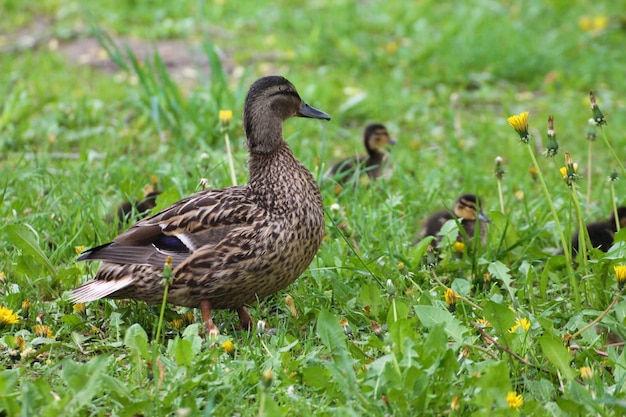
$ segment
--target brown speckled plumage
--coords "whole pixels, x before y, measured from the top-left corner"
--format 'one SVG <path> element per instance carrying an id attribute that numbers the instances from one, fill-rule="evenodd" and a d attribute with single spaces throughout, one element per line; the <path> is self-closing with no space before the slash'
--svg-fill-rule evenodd
<path id="1" fill-rule="evenodd" d="M 217 332 L 211 318 L 211 309 L 237 309 L 244 327 L 252 325 L 245 306 L 285 288 L 307 268 L 320 246 L 324 233 L 324 217 L 322 199 L 316 181 L 308 170 L 296 159 L 282 135 L 282 123 L 290 117 L 299 116 L 330 120 L 329 116 L 302 101 L 293 85 L 283 77 L 269 76 L 256 81 L 251 87 L 244 106 L 243 121 L 249 152 L 249 185 L 199 192 L 134 225 L 111 242 L 83 253 L 78 260 L 104 260 L 94 279 L 73 290 L 71 297 L 74 302 L 90 301 L 104 297 L 117 298 L 132 298 L 158 304 L 163 296 L 162 273 L 167 256 L 172 257 L 173 277 L 167 299 L 172 304 L 201 308 L 208 332 Z"/>
<path id="2" fill-rule="evenodd" d="M 476 224 L 478 219 L 480 226 L 480 239 L 484 241 L 486 232 L 485 223 L 491 221 L 483 212 L 480 200 L 474 194 L 464 194 L 457 199 L 452 210 L 442 210 L 433 214 L 426 219 L 416 242 L 426 237 L 431 236 L 436 237 L 438 243 L 441 238 L 439 233 L 443 225 L 449 220 L 458 219 L 466 234 L 470 239 L 476 234 Z M 463 233 L 459 233 L 456 241 L 465 241 Z"/>
<path id="3" fill-rule="evenodd" d="M 363 138 L 363 142 L 367 152 L 366 156 L 361 155 L 343 160 L 335 164 L 330 170 L 328 175 L 343 183 L 347 182 L 354 178 L 358 178 L 361 174 L 366 173 L 370 179 L 375 179 L 381 177 L 385 172 L 388 156 L 382 149 L 386 146 L 395 144 L 396 142 L 389 134 L 385 126 L 377 123 L 368 125 L 364 131 Z"/>

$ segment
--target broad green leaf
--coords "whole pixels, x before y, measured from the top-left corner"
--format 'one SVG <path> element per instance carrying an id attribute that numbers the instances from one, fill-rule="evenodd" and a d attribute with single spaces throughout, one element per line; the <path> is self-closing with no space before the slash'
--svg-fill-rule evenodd
<path id="1" fill-rule="evenodd" d="M 9 241 L 19 248 L 24 253 L 33 257 L 39 262 L 47 267 L 48 271 L 53 275 L 56 275 L 56 270 L 46 255 L 41 249 L 38 242 L 38 236 L 35 230 L 31 226 L 24 224 L 12 224 L 7 226 L 6 227 Z"/>
<path id="2" fill-rule="evenodd" d="M 0 393 L 10 394 L 14 388 L 17 383 L 20 374 L 20 370 L 16 368 L 17 369 L 13 369 L 0 372 Z"/>
<path id="3" fill-rule="evenodd" d="M 488 301 L 483 311 L 484 315 L 496 332 L 499 338 L 499 342 L 510 348 L 512 337 L 508 330 L 514 326 L 516 317 L 514 312 L 504 305 L 496 303 L 492 301 Z"/>
<path id="4" fill-rule="evenodd" d="M 490 274 L 494 277 L 498 279 L 503 283 L 511 298 L 512 302 L 516 302 L 515 292 L 518 290 L 511 286 L 512 282 L 510 270 L 506 265 L 499 261 L 495 261 L 488 266 L 488 270 Z"/>
<path id="5" fill-rule="evenodd" d="M 443 324 L 446 334 L 458 343 L 461 343 L 463 339 L 463 335 L 468 331 L 467 327 L 463 326 L 459 320 L 457 319 L 448 311 L 437 307 L 425 305 L 419 305 L 414 307 L 416 314 L 423 325 L 427 327 L 432 327 L 439 324 Z"/>
<path id="6" fill-rule="evenodd" d="M 365 305 L 370 307 L 370 311 L 373 316 L 376 317 L 378 316 L 378 312 L 379 306 L 381 302 L 381 291 L 380 286 L 373 282 L 371 282 L 362 286 L 359 297 L 361 302 Z"/>
<path id="7" fill-rule="evenodd" d="M 151 354 L 149 347 L 148 339 L 147 335 L 145 331 L 139 324 L 136 323 L 127 329 L 124 339 L 124 343 L 129 349 L 134 356 L 145 359 L 149 359 Z"/>
<path id="8" fill-rule="evenodd" d="M 186 328 L 183 333 L 183 338 L 191 343 L 192 351 L 193 354 L 196 355 L 201 351 L 202 347 L 203 339 L 199 335 L 199 328 L 200 324 L 196 323 L 192 323 Z"/>
<path id="9" fill-rule="evenodd" d="M 90 403 L 93 398 L 104 390 L 101 380 L 101 376 L 105 369 L 108 358 L 107 356 L 98 356 L 86 363 L 80 363 L 69 361 L 64 362 L 62 369 L 62 373 L 64 381 L 73 393 L 72 398 L 66 407 L 70 410 L 77 410 Z"/>
<path id="10" fill-rule="evenodd" d="M 186 366 L 190 365 L 192 361 L 194 356 L 191 342 L 184 339 L 176 338 L 173 343 L 174 343 L 174 350 L 175 358 L 177 363 L 182 366 Z"/>
<path id="11" fill-rule="evenodd" d="M 575 377 L 574 372 L 570 365 L 572 358 L 565 347 L 563 345 L 562 341 L 558 338 L 548 334 L 545 334 L 538 339 L 543 352 L 548 361 L 556 367 L 566 379 L 572 379 Z"/>
<path id="12" fill-rule="evenodd" d="M 352 388 L 356 381 L 356 376 L 348 352 L 346 345 L 346 337 L 337 317 L 333 316 L 330 312 L 322 310 L 319 315 L 317 325 L 317 331 L 323 343 L 329 350 L 332 356 L 334 366 L 330 366 L 327 362 L 325 364 L 337 382 L 341 383 L 342 390 L 346 396 L 350 396 Z"/>

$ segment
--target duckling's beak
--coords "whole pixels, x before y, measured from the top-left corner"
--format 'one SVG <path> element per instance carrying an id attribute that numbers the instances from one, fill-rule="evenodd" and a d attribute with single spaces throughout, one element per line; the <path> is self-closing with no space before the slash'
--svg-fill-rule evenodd
<path id="1" fill-rule="evenodd" d="M 397 141 L 395 138 L 391 137 L 389 137 L 388 142 L 389 145 L 394 145 L 398 142 Z"/>
<path id="2" fill-rule="evenodd" d="M 486 216 L 482 210 L 480 211 L 479 212 L 478 217 L 481 221 L 489 223 L 491 222 L 491 219 L 487 216 Z"/>
<path id="3" fill-rule="evenodd" d="M 328 114 L 320 110 L 310 106 L 305 102 L 303 100 L 301 106 L 297 113 L 297 116 L 309 118 L 313 118 L 326 120 L 330 120 L 332 118 Z"/>

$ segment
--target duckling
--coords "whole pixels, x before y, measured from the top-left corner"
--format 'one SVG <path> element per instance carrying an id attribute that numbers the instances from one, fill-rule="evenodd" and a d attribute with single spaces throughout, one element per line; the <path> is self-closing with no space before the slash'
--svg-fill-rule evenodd
<path id="1" fill-rule="evenodd" d="M 459 233 L 456 241 L 463 241 L 465 235 L 470 239 L 476 234 L 476 225 L 478 219 L 480 224 L 479 231 L 481 238 L 484 244 L 486 232 L 485 223 L 492 221 L 483 213 L 481 200 L 472 194 L 463 194 L 455 202 L 452 212 L 448 210 L 442 210 L 433 214 L 425 220 L 424 224 L 416 243 L 420 240 L 429 236 L 433 236 L 437 238 L 437 244 L 442 238 L 438 235 L 443 225 L 449 220 L 458 219 L 466 234 Z"/>
<path id="2" fill-rule="evenodd" d="M 370 179 L 375 179 L 380 177 L 385 174 L 384 170 L 388 155 L 380 149 L 388 145 L 394 145 L 397 141 L 391 137 L 383 124 L 369 124 L 364 130 L 363 139 L 364 145 L 367 151 L 368 156 L 358 156 L 341 161 L 334 165 L 327 175 L 334 177 L 339 181 L 345 183 L 352 179 L 355 175 L 357 177 L 364 171 Z"/>
<path id="3" fill-rule="evenodd" d="M 124 201 L 117 209 L 116 214 L 118 221 L 118 225 L 121 227 L 133 217 L 134 220 L 139 220 L 145 217 L 156 205 L 156 197 L 161 194 L 161 190 L 157 190 L 150 186 L 146 187 L 143 200 L 137 201 Z"/>
<path id="4" fill-rule="evenodd" d="M 310 106 L 302 100 L 293 84 L 281 76 L 268 76 L 255 81 L 251 86 L 245 100 L 243 112 L 243 124 L 249 155 L 249 181 L 247 185 L 198 192 L 133 225 L 111 242 L 85 251 L 79 256 L 78 261 L 93 260 L 103 261 L 94 279 L 72 290 L 70 299 L 75 302 L 89 302 L 105 297 L 117 299 L 132 298 L 153 304 L 162 302 L 164 289 L 163 278 L 164 264 L 171 262 L 172 275 L 166 300 L 172 304 L 200 309 L 207 333 L 214 335 L 220 333 L 211 316 L 214 309 L 235 309 L 238 313 L 242 328 L 251 329 L 254 323 L 245 306 L 287 287 L 307 268 L 320 247 L 324 234 L 324 214 L 321 194 L 315 178 L 295 157 L 283 136 L 282 122 L 294 116 L 330 120 L 329 114 Z"/>
<path id="5" fill-rule="evenodd" d="M 593 222 L 586 225 L 592 247 L 597 248 L 604 252 L 608 251 L 612 245 L 614 240 L 614 236 L 617 231 L 617 228 L 615 218 L 615 213 L 611 213 L 610 219 L 603 221 Z M 621 228 L 626 227 L 626 207 L 622 206 L 617 209 L 618 220 Z M 578 231 L 572 236 L 572 256 L 574 256 L 578 253 L 579 233 Z"/>

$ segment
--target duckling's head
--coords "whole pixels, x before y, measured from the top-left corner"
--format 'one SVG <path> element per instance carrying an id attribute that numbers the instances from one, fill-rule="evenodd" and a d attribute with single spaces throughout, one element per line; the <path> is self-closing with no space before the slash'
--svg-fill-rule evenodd
<path id="1" fill-rule="evenodd" d="M 279 76 L 266 76 L 256 81 L 251 85 L 244 104 L 243 115 L 243 125 L 247 140 L 247 145 L 251 153 L 269 153 L 275 150 L 282 140 L 282 123 L 287 119 L 295 116 L 330 120 L 330 116 L 324 112 L 310 106 L 302 100 L 293 84 L 283 77 Z"/>
<path id="2" fill-rule="evenodd" d="M 626 206 L 621 206 L 617 208 L 617 217 L 619 221 L 620 226 L 620 230 L 622 228 L 626 228 Z M 615 213 L 612 213 L 612 214 L 609 220 L 609 222 L 613 227 L 616 223 L 615 222 Z"/>
<path id="3" fill-rule="evenodd" d="M 396 140 L 390 136 L 385 126 L 381 124 L 375 123 L 377 124 L 371 124 L 366 127 L 364 133 L 364 144 L 368 152 L 375 152 L 388 145 L 392 145 L 396 143 Z"/>
<path id="4" fill-rule="evenodd" d="M 491 220 L 484 214 L 480 200 L 476 195 L 472 194 L 464 194 L 459 197 L 456 201 L 453 209 L 454 213 L 458 218 L 466 220 L 474 220 L 478 219 L 485 222 L 490 222 Z"/>

